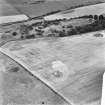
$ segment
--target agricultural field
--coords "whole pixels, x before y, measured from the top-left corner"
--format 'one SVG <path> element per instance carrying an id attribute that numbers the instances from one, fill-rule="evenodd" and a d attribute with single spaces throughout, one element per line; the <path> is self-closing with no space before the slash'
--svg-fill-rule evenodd
<path id="1" fill-rule="evenodd" d="M 4 95 L 3 94 L 4 105 L 7 105 L 7 103 L 13 103 L 21 105 L 22 104 L 31 103 L 39 103 L 39 105 L 47 104 L 56 105 L 66 105 L 64 104 L 71 105 L 100 105 L 101 100 L 102 88 L 102 77 L 105 70 L 105 60 L 104 55 L 105 37 L 99 36 L 97 34 L 97 32 L 93 33 L 88 33 L 87 35 L 70 37 L 55 38 L 51 38 L 33 39 L 21 41 L 11 41 L 4 45 L 0 48 L 0 52 L 2 52 L 2 54 L 0 54 L 0 62 L 1 66 L 0 70 L 2 73 L 2 83 Z M 105 31 L 100 31 L 99 33 L 104 36 L 105 35 Z M 52 88 L 53 92 L 50 90 Z M 56 91 L 57 95 L 54 93 Z M 35 79 L 38 78 L 39 80 Z M 12 58 L 13 60 L 10 59 Z M 4 64 L 5 61 L 5 66 Z M 47 85 L 48 87 L 45 86 Z"/>
<path id="2" fill-rule="evenodd" d="M 57 94 L 50 88 L 44 84 L 37 78 L 30 73 L 19 64 L 15 62 L 15 61 L 1 53 L 0 54 L 0 82 L 0 105 L 28 105 L 26 104 L 35 105 L 44 105 L 42 104 L 56 105 L 60 104 L 61 105 L 69 105 L 64 99 Z M 5 61 L 5 65 L 3 64 Z"/>
<path id="3" fill-rule="evenodd" d="M 69 18 L 67 19 L 72 18 L 79 17 L 91 14 L 94 15 L 98 14 L 96 15 L 105 14 L 105 3 L 100 3 L 100 4 L 85 6 L 73 9 L 68 9 L 62 12 L 54 14 L 55 15 L 46 16 L 45 18 L 46 20 L 50 20 L 62 18 Z"/>
<path id="4" fill-rule="evenodd" d="M 0 0 L 0 6 L 2 13 L 1 11 L 1 16 L 4 15 L 2 16 L 11 15 L 15 15 L 20 13 L 21 14 L 25 14 L 31 16 L 29 17 L 34 17 L 42 15 L 47 13 L 50 12 L 54 11 L 67 9 L 73 7 L 75 8 L 76 7 L 79 5 L 95 4 L 96 3 L 104 2 L 105 0 L 66 0 L 66 2 L 62 0 L 20 0 L 22 1 L 18 0 Z"/>

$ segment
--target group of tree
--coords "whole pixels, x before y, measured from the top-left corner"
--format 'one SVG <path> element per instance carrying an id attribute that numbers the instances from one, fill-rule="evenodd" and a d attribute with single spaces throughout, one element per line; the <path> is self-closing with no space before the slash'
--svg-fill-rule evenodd
<path id="1" fill-rule="evenodd" d="M 95 19 L 94 20 L 94 22 L 90 24 L 88 24 L 84 26 L 77 26 L 75 27 L 71 26 L 71 27 L 65 34 L 65 31 L 63 30 L 59 32 L 59 36 L 62 37 L 75 35 L 80 34 L 91 32 L 95 31 L 104 30 L 105 28 L 105 17 L 102 15 L 97 16 L 99 15 L 89 15 L 88 17 Z M 86 15 L 85 17 L 87 17 Z"/>
<path id="2" fill-rule="evenodd" d="M 67 36 L 79 34 L 90 32 L 96 31 L 103 30 L 105 29 L 105 17 L 103 15 L 97 16 L 99 15 L 93 15 L 95 16 L 90 15 L 90 17 L 94 18 L 95 21 L 93 23 L 85 25 L 86 26 L 76 26 L 76 27 L 71 29 L 71 31 L 68 31 L 68 35 Z"/>
<path id="3" fill-rule="evenodd" d="M 81 34 L 89 32 L 101 30 L 105 29 L 105 17 L 102 15 L 97 16 L 99 15 L 90 15 L 86 16 L 88 15 L 80 17 L 78 18 L 88 18 L 95 19 L 93 20 L 95 21 L 90 24 L 88 24 L 84 26 L 85 25 L 81 26 L 75 26 L 75 27 L 71 25 L 68 26 L 68 30 L 69 29 L 67 32 L 63 29 L 60 31 L 56 31 L 56 30 L 53 32 L 52 33 L 53 35 L 51 36 L 56 36 L 61 37 L 74 35 Z M 22 36 L 22 38 L 26 36 L 26 38 L 34 38 L 35 35 L 29 35 L 29 31 L 33 29 L 34 25 L 37 27 L 43 26 L 43 28 L 48 27 L 49 27 L 49 26 L 54 24 L 55 25 L 59 25 L 60 21 L 62 21 L 60 18 L 59 20 L 55 20 L 49 21 L 39 22 L 35 24 L 29 26 L 27 25 L 21 25 L 20 30 L 20 32 Z M 40 29 L 35 29 L 35 31 L 36 31 L 38 35 L 43 37 L 43 33 L 45 33 L 39 28 Z M 18 34 L 14 33 L 12 34 L 15 36 Z"/>
<path id="4" fill-rule="evenodd" d="M 105 19 L 104 15 L 84 15 L 86 16 L 77 17 L 80 18 L 90 18 L 96 20 L 104 20 Z"/>

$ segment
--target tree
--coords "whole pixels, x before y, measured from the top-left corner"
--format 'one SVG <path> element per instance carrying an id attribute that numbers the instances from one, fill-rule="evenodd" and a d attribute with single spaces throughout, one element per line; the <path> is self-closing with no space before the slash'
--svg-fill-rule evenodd
<path id="1" fill-rule="evenodd" d="M 94 34 L 95 37 L 103 37 L 103 34 L 99 33 Z"/>
<path id="2" fill-rule="evenodd" d="M 94 15 L 94 19 L 97 20 L 98 20 L 98 15 Z"/>
<path id="3" fill-rule="evenodd" d="M 104 20 L 104 16 L 102 15 L 100 15 L 99 18 L 99 20 Z"/>
<path id="4" fill-rule="evenodd" d="M 34 34 L 26 36 L 27 39 L 31 39 L 35 38 L 35 35 Z"/>
<path id="5" fill-rule="evenodd" d="M 33 30 L 33 26 L 31 25 L 27 27 L 29 30 Z"/>
<path id="6" fill-rule="evenodd" d="M 29 30 L 27 25 L 21 25 L 20 28 L 20 33 L 23 35 L 28 35 L 29 34 Z"/>
<path id="7" fill-rule="evenodd" d="M 62 37 L 67 36 L 65 33 L 64 29 L 63 31 L 59 31 L 59 36 Z"/>
<path id="8" fill-rule="evenodd" d="M 89 15 L 89 18 L 93 18 L 93 15 Z"/>
<path id="9" fill-rule="evenodd" d="M 15 36 L 17 35 L 17 32 L 13 32 L 12 35 Z"/>
<path id="10" fill-rule="evenodd" d="M 76 29 L 73 28 L 69 31 L 68 32 L 69 37 L 70 35 L 74 35 L 78 33 L 77 32 Z"/>

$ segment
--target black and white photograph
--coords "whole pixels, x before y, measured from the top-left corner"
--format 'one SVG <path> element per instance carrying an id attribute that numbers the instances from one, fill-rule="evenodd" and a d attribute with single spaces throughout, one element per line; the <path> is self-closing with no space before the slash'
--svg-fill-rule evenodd
<path id="1" fill-rule="evenodd" d="M 105 57 L 105 0 L 0 0 L 0 105 L 105 105 Z"/>

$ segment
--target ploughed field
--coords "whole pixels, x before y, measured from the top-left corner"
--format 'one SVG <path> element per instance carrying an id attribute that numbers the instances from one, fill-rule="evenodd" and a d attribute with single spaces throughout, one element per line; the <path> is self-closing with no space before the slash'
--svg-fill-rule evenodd
<path id="1" fill-rule="evenodd" d="M 54 105 L 66 105 L 64 104 L 73 105 L 101 105 L 102 79 L 103 74 L 105 70 L 105 37 L 101 37 L 97 35 L 95 37 L 93 33 L 89 33 L 86 35 L 69 37 L 47 38 L 42 38 L 34 39 L 19 41 L 12 41 L 7 43 L 0 48 L 0 52 L 3 54 L 0 54 L 0 61 L 1 69 L 0 67 L 1 74 L 1 78 L 2 82 L 1 86 L 2 94 L 3 99 L 1 103 L 5 103 L 3 104 L 5 105 L 8 103 L 25 104 L 30 103 L 34 103 L 37 105 L 37 103 L 41 104 Z M 9 59 L 12 58 L 13 60 Z M 103 35 L 104 36 L 104 32 Z"/>
<path id="2" fill-rule="evenodd" d="M 105 3 L 99 3 L 99 4 L 84 6 L 82 8 L 82 6 L 78 8 L 70 9 L 68 9 L 64 11 L 51 15 L 43 17 L 46 19 L 44 20 L 52 20 L 56 19 L 69 18 L 67 19 L 74 18 L 88 15 L 94 15 L 98 14 L 96 15 L 105 14 Z"/>
<path id="3" fill-rule="evenodd" d="M 65 0 L 67 1 L 59 0 L 29 0 L 31 1 L 27 0 L 21 0 L 23 1 L 18 0 L 20 1 L 16 0 L 0 0 L 0 4 L 1 12 L 0 16 L 14 15 L 21 14 L 21 13 L 24 14 L 29 15 L 31 17 L 41 16 L 41 15 L 52 12 L 52 11 L 63 10 L 69 8 L 74 7 L 74 8 L 79 5 L 94 4 L 100 2 L 98 3 L 103 2 L 105 2 L 105 0 L 80 0 L 76 1 L 78 0 Z"/>
<path id="4" fill-rule="evenodd" d="M 62 10 L 73 6 L 77 6 L 83 4 L 83 5 L 88 3 L 89 2 L 93 4 L 99 2 L 104 2 L 105 0 L 83 0 L 85 1 L 81 0 L 66 0 L 66 2 L 62 0 L 29 0 L 31 1 L 27 0 L 21 0 L 23 1 L 18 0 L 20 1 L 16 0 L 0 0 L 1 6 L 0 4 L 1 10 L 3 10 L 1 15 L 5 15 L 3 16 L 9 15 L 7 14 L 13 15 L 17 14 L 22 13 L 29 15 L 30 17 L 34 17 L 39 16 L 45 14 L 49 12 L 60 10 Z M 40 2 L 41 1 L 43 2 Z"/>
<path id="5" fill-rule="evenodd" d="M 1 53 L 0 54 L 0 81 L 1 79 L 0 86 L 0 105 L 32 105 L 41 105 L 45 104 L 50 105 L 63 105 L 67 104 L 68 105 L 63 98 L 58 95 L 44 84 L 39 80 L 35 77 L 30 74 L 30 73 L 17 63 L 8 57 Z"/>

